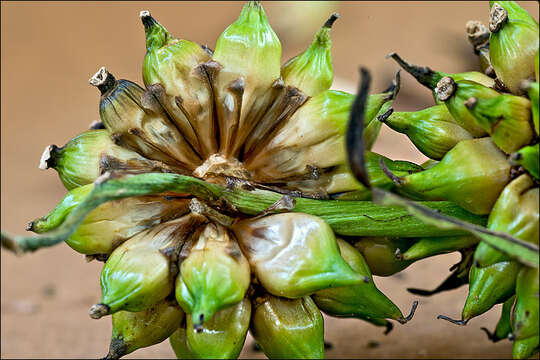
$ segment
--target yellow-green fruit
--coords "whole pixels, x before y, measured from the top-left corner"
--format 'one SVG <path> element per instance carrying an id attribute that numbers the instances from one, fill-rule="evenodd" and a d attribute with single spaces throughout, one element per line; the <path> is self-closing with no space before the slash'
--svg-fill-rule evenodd
<path id="1" fill-rule="evenodd" d="M 245 167 L 252 172 L 255 180 L 261 182 L 280 182 L 284 179 L 299 177 L 309 174 L 309 168 L 323 169 L 346 164 L 344 136 L 354 95 L 334 90 L 327 90 L 311 98 L 268 137 L 258 139 L 259 143 L 244 159 Z M 369 95 L 366 107 L 366 140 L 374 142 L 381 124 L 375 121 L 374 128 L 368 128 L 371 121 L 383 110 L 390 105 L 398 89 L 397 79 L 385 92 Z"/>
<path id="2" fill-rule="evenodd" d="M 472 139 L 472 136 L 455 121 L 445 105 L 441 104 L 415 112 L 393 112 L 388 118 L 381 120 L 392 129 L 408 136 L 415 146 L 425 155 L 433 159 L 439 160 L 461 140 L 465 140 Z"/>
<path id="3" fill-rule="evenodd" d="M 475 245 L 480 241 L 476 236 L 453 236 L 449 237 L 445 236 L 439 237 L 421 238 L 412 245 L 401 257 L 404 260 L 418 260 L 432 256 L 461 250 L 469 248 Z"/>
<path id="4" fill-rule="evenodd" d="M 504 302 L 514 294 L 515 288 L 516 277 L 521 267 L 519 263 L 512 261 L 506 261 L 497 263 L 487 267 L 481 268 L 474 266 L 471 267 L 469 279 L 469 291 L 462 313 L 462 319 L 467 320 L 480 315 L 491 309 L 495 305 Z"/>
<path id="5" fill-rule="evenodd" d="M 316 179 L 305 180 L 288 182 L 287 185 L 306 193 L 314 192 L 320 192 L 332 194 L 334 199 L 347 200 L 367 200 L 371 198 L 371 194 L 370 190 L 359 183 L 351 172 L 348 165 L 344 164 L 337 167 L 331 171 L 322 174 Z M 423 170 L 422 167 L 411 162 L 398 160 L 392 160 L 379 154 L 369 151 L 365 151 L 365 165 L 372 185 L 380 188 L 389 189 L 393 188 L 395 185 L 384 173 L 379 165 L 379 159 L 382 159 L 389 169 L 399 176 L 402 176 Z"/>
<path id="6" fill-rule="evenodd" d="M 538 144 L 523 147 L 515 153 L 510 156 L 510 160 L 512 164 L 517 165 L 521 165 L 533 177 L 538 181 L 540 178 L 540 171 L 539 150 L 540 144 L 536 143 Z"/>
<path id="7" fill-rule="evenodd" d="M 480 98 L 487 98 L 499 95 L 497 91 L 492 88 L 495 84 L 493 79 L 486 75 L 478 72 L 472 72 L 453 74 L 448 74 L 433 70 L 427 67 L 422 67 L 410 64 L 405 61 L 396 53 L 389 54 L 399 65 L 413 76 L 423 85 L 432 90 L 435 100 L 439 104 L 446 104 L 449 111 L 458 124 L 467 131 L 474 137 L 480 137 L 486 134 L 485 130 L 476 124 L 464 104 L 466 100 L 473 96 Z"/>
<path id="8" fill-rule="evenodd" d="M 403 315 L 397 306 L 380 291 L 376 287 L 371 276 L 371 272 L 361 253 L 345 241 L 341 239 L 337 239 L 341 254 L 347 263 L 358 273 L 369 277 L 371 281 L 368 283 L 361 283 L 357 285 L 332 288 L 321 290 L 313 294 L 312 298 L 320 309 L 328 315 L 339 317 L 354 317 L 367 320 L 382 319 L 390 318 L 396 320 L 403 320 Z"/>
<path id="9" fill-rule="evenodd" d="M 334 13 L 317 33 L 311 45 L 302 53 L 286 62 L 281 69 L 281 74 L 286 85 L 291 85 L 300 89 L 309 96 L 314 96 L 324 91 L 329 89 L 333 81 L 333 73 L 331 51 L 331 47 L 330 30 L 334 22 L 339 17 Z"/>
<path id="10" fill-rule="evenodd" d="M 149 12 L 143 10 L 141 17 L 145 30 L 147 50 L 143 66 L 143 79 L 146 86 L 157 99 L 187 140 L 201 156 L 206 157 L 217 152 L 216 136 L 214 136 L 215 126 L 213 115 L 213 97 L 211 85 L 203 65 L 212 58 L 202 47 L 195 43 L 187 40 L 173 38 L 164 27 L 151 16 Z"/>
<path id="11" fill-rule="evenodd" d="M 170 343 L 173 350 L 178 360 L 179 359 L 196 359 L 196 357 L 189 346 L 187 338 L 186 325 L 186 321 L 184 317 L 184 321 L 182 321 L 179 328 L 175 331 L 173 333 L 169 338 Z"/>
<path id="12" fill-rule="evenodd" d="M 464 140 L 459 143 L 443 157 L 439 163 L 424 171 L 395 179 L 401 190 L 411 196 L 417 196 L 432 200 L 451 200 L 465 209 L 475 214 L 488 214 L 503 188 L 510 181 L 510 164 L 503 153 L 494 144 L 490 138 L 482 138 L 480 139 Z"/>
<path id="13" fill-rule="evenodd" d="M 253 313 L 250 328 L 251 333 L 265 354 L 272 359 L 319 359 L 324 358 L 324 327 L 323 318 L 315 303 L 309 296 L 293 300 L 273 296 L 268 294 L 253 300 Z"/>
<path id="14" fill-rule="evenodd" d="M 364 237 L 355 242 L 354 247 L 360 251 L 373 275 L 380 276 L 390 276 L 401 271 L 410 265 L 413 261 L 406 261 L 395 255 L 397 251 L 398 254 L 404 253 L 411 246 L 412 241 L 405 239 L 393 239 L 381 237 Z"/>
<path id="15" fill-rule="evenodd" d="M 500 195 L 491 212 L 488 221 L 487 228 L 491 230 L 502 232 L 527 242 L 538 244 L 538 240 L 540 235 L 539 214 L 539 188 L 534 186 L 534 183 L 530 176 L 523 174 L 508 184 Z M 474 257 L 478 266 L 483 267 L 491 265 L 501 261 L 508 261 L 509 257 L 485 243 L 481 242 L 476 249 Z"/>
<path id="16" fill-rule="evenodd" d="M 530 143 L 533 137 L 533 128 L 531 125 L 531 102 L 527 99 L 523 97 L 504 94 L 493 98 L 483 99 L 470 98 L 465 104 L 471 113 L 475 118 L 477 123 L 486 130 L 493 140 L 496 145 L 507 154 L 511 153 Z"/>
<path id="17" fill-rule="evenodd" d="M 538 325 L 539 311 L 539 301 L 538 297 L 539 291 L 539 276 L 538 269 L 526 267 L 524 267 L 517 276 L 516 289 L 516 301 L 512 319 L 512 328 L 514 337 L 513 354 L 513 358 L 528 358 L 538 351 L 539 341 L 539 329 Z"/>
<path id="18" fill-rule="evenodd" d="M 237 243 L 223 226 L 214 224 L 208 224 L 203 231 L 196 242 L 190 250 L 188 257 L 181 262 L 180 273 L 176 280 L 176 299 L 195 324 L 201 325 L 206 321 L 212 318 L 215 312 L 239 302 L 243 299 L 250 283 L 250 268 L 247 260 L 242 253 Z"/>
<path id="19" fill-rule="evenodd" d="M 280 84 L 280 69 L 281 45 L 277 36 L 270 26 L 262 5 L 257 1 L 249 1 L 243 8 L 237 20 L 228 27 L 224 31 L 217 40 L 213 58 L 215 65 L 215 80 L 213 89 L 220 132 L 220 150 L 226 157 L 230 156 L 237 157 L 246 139 L 278 94 L 285 89 L 282 80 Z"/>
<path id="20" fill-rule="evenodd" d="M 96 318 L 122 310 L 131 311 L 141 311 L 154 305 L 166 298 L 174 290 L 169 257 L 160 251 L 172 247 L 179 247 L 185 240 L 186 234 L 193 230 L 194 223 L 192 215 L 188 215 L 181 218 L 158 225 L 133 237 L 114 250 L 102 270 L 101 279 L 102 296 L 100 304 L 94 305 L 90 311 L 90 317 Z"/>
<path id="21" fill-rule="evenodd" d="M 330 287 L 353 285 L 369 279 L 355 272 L 340 255 L 339 249 L 333 232 L 329 225 L 321 219 L 311 215 L 300 213 L 287 213 L 267 216 L 262 218 L 243 220 L 236 223 L 233 227 L 235 233 L 244 252 L 250 263 L 252 270 L 263 287 L 272 294 L 289 298 L 299 298 L 310 294 L 316 291 Z"/>
<path id="22" fill-rule="evenodd" d="M 184 317 L 183 311 L 176 305 L 165 301 L 140 312 L 119 311 L 112 315 L 112 336 L 108 354 L 105 359 L 117 359 L 138 349 L 160 343 L 171 335 L 179 326 Z"/>
<path id="23" fill-rule="evenodd" d="M 340 91 L 328 90 L 310 99 L 283 124 L 271 138 L 256 150 L 245 160 L 246 168 L 252 172 L 256 181 L 269 182 L 306 174 L 306 163 L 317 168 L 324 168 L 345 163 L 345 148 L 343 140 L 351 104 L 354 99 L 352 95 Z"/>
<path id="24" fill-rule="evenodd" d="M 189 344 L 189 348 L 196 358 L 207 359 L 230 359 L 237 358 L 243 347 L 249 326 L 251 317 L 251 302 L 246 298 L 240 302 L 216 312 L 214 316 L 200 327 L 194 326 L 196 323 L 192 315 L 187 315 L 186 330 L 187 343 Z"/>
<path id="25" fill-rule="evenodd" d="M 490 6 L 491 10 L 490 17 L 490 57 L 491 63 L 498 77 L 512 93 L 519 94 L 521 81 L 535 76 L 535 56 L 538 51 L 539 47 L 538 41 L 539 37 L 539 29 L 538 24 L 530 14 L 513 1 L 490 1 Z"/>
<path id="26" fill-rule="evenodd" d="M 536 82 L 526 81 L 522 83 L 522 88 L 527 91 L 527 94 L 531 102 L 532 118 L 535 130 L 537 137 L 540 133 L 540 127 L 539 120 L 540 116 L 539 111 L 539 85 L 538 81 Z"/>
<path id="27" fill-rule="evenodd" d="M 107 130 L 98 129 L 85 131 L 71 140 L 64 146 L 59 148 L 55 145 L 51 145 L 46 148 L 42 156 L 40 164 L 41 169 L 53 168 L 57 171 L 60 178 L 66 189 L 71 190 L 77 187 L 89 184 L 99 177 L 103 171 L 102 162 L 103 157 L 111 157 L 118 161 L 137 160 L 146 160 L 135 152 L 129 150 L 115 144 Z"/>
<path id="28" fill-rule="evenodd" d="M 189 200 L 170 199 L 162 196 L 142 196 L 110 201 L 99 206 L 90 212 L 78 228 L 66 241 L 69 246 L 78 252 L 89 255 L 98 254 L 110 254 L 118 245 L 140 232 L 160 223 L 182 215 L 188 210 Z M 53 210 L 44 217 L 35 220 L 30 224 L 29 229 L 38 233 L 47 232 L 59 226 L 77 205 L 82 203 L 94 187 L 93 183 L 71 190 Z"/>

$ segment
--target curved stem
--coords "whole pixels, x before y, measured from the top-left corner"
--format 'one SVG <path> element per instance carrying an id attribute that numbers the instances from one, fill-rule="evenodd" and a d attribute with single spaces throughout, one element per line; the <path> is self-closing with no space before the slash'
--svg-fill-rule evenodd
<path id="1" fill-rule="evenodd" d="M 135 175 L 123 175 L 107 172 L 95 181 L 95 187 L 85 200 L 75 207 L 62 223 L 57 228 L 37 236 L 20 236 L 12 237 L 2 232 L 1 239 L 3 248 L 19 254 L 54 245 L 64 241 L 70 237 L 93 209 L 108 201 L 131 197 L 164 193 L 174 193 L 182 195 L 192 195 L 210 204 L 221 202 L 228 205 L 240 215 L 258 215 L 282 198 L 282 194 L 265 190 L 256 189 L 249 191 L 238 188 L 231 189 L 188 176 L 168 173 L 150 173 Z M 318 216 L 327 222 L 337 234 L 349 236 L 376 236 L 411 237 L 460 235 L 467 233 L 460 229 L 441 230 L 436 226 L 424 223 L 420 220 L 408 214 L 406 210 L 396 206 L 381 206 L 369 201 L 318 200 L 305 198 L 295 198 L 295 203 L 291 211 L 305 213 Z M 486 218 L 468 213 L 456 205 L 449 202 L 438 201 L 421 203 L 434 211 L 482 225 L 486 224 Z"/>
<path id="2" fill-rule="evenodd" d="M 438 314 L 437 319 L 442 319 L 450 322 L 457 325 L 464 326 L 467 324 L 470 319 L 462 320 L 464 319 L 458 320 L 456 320 L 444 315 L 439 315 Z"/>
<path id="3" fill-rule="evenodd" d="M 419 302 L 418 301 L 414 301 L 411 308 L 409 315 L 403 318 L 398 320 L 401 324 L 405 324 L 411 320 L 413 318 Z"/>

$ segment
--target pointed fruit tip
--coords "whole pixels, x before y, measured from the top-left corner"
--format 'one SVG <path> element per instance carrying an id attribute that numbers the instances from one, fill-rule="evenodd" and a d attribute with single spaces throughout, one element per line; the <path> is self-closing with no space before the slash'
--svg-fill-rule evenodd
<path id="1" fill-rule="evenodd" d="M 456 320 L 444 315 L 439 315 L 438 314 L 437 319 L 440 319 L 445 320 L 452 323 L 456 325 L 464 326 L 468 323 L 469 319 L 466 319 Z"/>
<path id="2" fill-rule="evenodd" d="M 397 320 L 401 324 L 405 324 L 411 320 L 413 318 L 419 303 L 418 301 L 414 301 L 412 304 L 410 312 L 406 317 L 401 318 Z"/>
<path id="3" fill-rule="evenodd" d="M 328 28 L 332 28 L 332 27 L 335 22 L 340 16 L 338 13 L 334 13 L 328 18 L 323 26 L 324 27 Z"/>
<path id="4" fill-rule="evenodd" d="M 490 40 L 489 39 L 490 33 L 488 29 L 481 21 L 475 20 L 469 20 L 466 24 L 466 30 L 469 41 L 474 47 L 478 47 L 483 45 Z"/>
<path id="5" fill-rule="evenodd" d="M 99 319 L 104 316 L 108 315 L 110 311 L 110 307 L 109 306 L 104 304 L 99 303 L 93 305 L 88 312 L 90 317 L 93 319 Z"/>
<path id="6" fill-rule="evenodd" d="M 394 111 L 394 109 L 393 108 L 389 108 L 386 112 L 382 114 L 377 116 L 376 119 L 381 122 L 385 123 L 388 118 Z"/>

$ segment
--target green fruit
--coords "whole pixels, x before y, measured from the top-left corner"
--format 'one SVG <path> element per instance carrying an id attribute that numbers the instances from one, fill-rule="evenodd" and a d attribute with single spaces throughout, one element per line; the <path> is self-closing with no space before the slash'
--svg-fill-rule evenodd
<path id="1" fill-rule="evenodd" d="M 514 339 L 513 354 L 513 358 L 528 358 L 534 354 L 538 349 L 539 343 L 539 329 L 538 325 L 539 311 L 539 301 L 538 297 L 539 291 L 539 276 L 538 269 L 526 267 L 523 267 L 517 276 L 516 289 L 516 301 L 512 319 L 512 326 Z"/>
<path id="2" fill-rule="evenodd" d="M 223 309 L 219 311 L 201 327 L 196 326 L 197 323 L 191 315 L 187 315 L 186 332 L 187 342 L 191 351 L 195 358 L 206 359 L 228 359 L 237 358 L 241 351 L 245 341 L 250 322 L 251 310 L 251 303 L 247 298 L 234 305 Z"/>
<path id="3" fill-rule="evenodd" d="M 540 117 L 539 112 L 539 85 L 538 81 L 536 82 L 526 81 L 522 83 L 522 88 L 527 91 L 527 94 L 531 102 L 532 116 L 534 126 L 537 137 L 540 133 L 540 129 L 539 120 Z"/>
<path id="4" fill-rule="evenodd" d="M 507 154 L 511 153 L 530 143 L 533 137 L 533 129 L 531 125 L 531 102 L 523 97 L 504 94 L 493 98 L 485 99 L 470 98 L 465 104 L 471 113 L 475 118 L 477 123 L 486 130 L 493 140 L 496 145 Z"/>
<path id="5" fill-rule="evenodd" d="M 281 67 L 281 75 L 286 85 L 294 86 L 309 96 L 314 96 L 329 89 L 333 81 L 333 72 L 331 52 L 331 47 L 330 30 L 334 22 L 339 17 L 336 13 L 332 15 L 321 28 L 317 33 L 312 43 L 305 51 L 289 60 Z"/>
<path id="6" fill-rule="evenodd" d="M 233 230 L 251 266 L 253 272 L 257 277 L 262 286 L 273 295 L 291 298 L 299 298 L 329 287 L 356 285 L 370 278 L 353 271 L 340 255 L 339 249 L 333 232 L 326 222 L 315 216 L 299 213 L 286 213 L 239 221 L 233 225 Z M 302 251 L 297 250 L 302 247 Z"/>
<path id="7" fill-rule="evenodd" d="M 284 91 L 283 81 L 280 85 L 280 69 L 281 47 L 280 41 L 270 26 L 263 8 L 258 1 L 249 1 L 243 8 L 237 20 L 228 27 L 220 36 L 217 41 L 212 61 L 216 63 L 213 84 L 220 135 L 220 152 L 227 157 L 238 157 L 241 148 L 248 136 L 260 120 L 279 92 Z"/>
<path id="8" fill-rule="evenodd" d="M 188 256 L 181 262 L 180 273 L 176 280 L 176 299 L 186 313 L 190 315 L 194 323 L 200 326 L 206 321 L 210 320 L 216 312 L 239 302 L 243 299 L 250 283 L 250 269 L 249 264 L 237 244 L 225 228 L 219 225 L 209 224 L 204 229 L 197 241 L 190 250 Z"/>
<path id="9" fill-rule="evenodd" d="M 109 254 L 121 243 L 144 230 L 160 223 L 179 216 L 188 211 L 188 200 L 170 199 L 159 196 L 141 196 L 106 202 L 90 212 L 72 235 L 65 241 L 69 246 L 80 253 L 89 255 L 96 254 Z M 71 190 L 53 210 L 45 216 L 35 220 L 30 224 L 29 229 L 38 233 L 42 233 L 53 230 L 60 225 L 76 206 L 82 203 L 94 188 L 93 183 Z"/>
<path id="10" fill-rule="evenodd" d="M 395 182 L 403 192 L 409 196 L 416 196 L 431 200 L 451 200 L 465 209 L 475 214 L 488 214 L 499 195 L 510 179 L 510 166 L 504 154 L 495 146 L 490 138 L 462 140 L 444 156 L 439 163 L 424 171 L 401 177 L 392 176 Z M 483 196 L 478 196 L 479 192 Z"/>
<path id="11" fill-rule="evenodd" d="M 141 17 L 145 30 L 147 50 L 143 66 L 143 79 L 146 86 L 156 98 L 189 143 L 201 156 L 206 157 L 217 152 L 217 145 L 214 133 L 216 131 L 213 115 L 213 96 L 210 81 L 205 70 L 204 64 L 212 58 L 202 47 L 195 43 L 187 40 L 173 38 L 164 27 L 151 16 L 149 12 L 143 10 Z"/>
<path id="12" fill-rule="evenodd" d="M 412 241 L 405 239 L 393 239 L 381 237 L 364 237 L 359 239 L 354 245 L 362 254 L 367 264 L 373 275 L 380 276 L 390 276 L 403 270 L 410 265 L 413 261 L 405 261 L 398 256 L 395 255 L 403 253 L 411 246 Z"/>
<path id="13" fill-rule="evenodd" d="M 311 98 L 303 105 L 289 118 L 281 123 L 279 127 L 270 136 L 258 139 L 259 143 L 247 154 L 244 163 L 247 169 L 253 173 L 254 180 L 260 182 L 280 182 L 284 179 L 294 180 L 310 173 L 305 164 L 312 168 L 323 169 L 346 164 L 344 136 L 354 95 L 334 90 L 327 90 Z M 391 102 L 399 89 L 399 81 L 397 78 L 388 89 L 381 93 L 369 95 L 366 107 L 366 126 L 369 127 L 370 121 L 376 117 L 386 103 Z M 373 142 L 379 132 L 376 126 L 367 132 Z M 380 127 L 380 122 L 374 124 Z"/>
<path id="14" fill-rule="evenodd" d="M 404 321 L 403 315 L 397 306 L 380 291 L 378 290 L 373 282 L 370 269 L 360 253 L 354 247 L 343 240 L 337 239 L 341 255 L 354 271 L 370 278 L 370 283 L 361 283 L 357 285 L 333 288 L 322 290 L 315 292 L 312 296 L 313 301 L 317 304 L 318 308 L 329 315 L 339 317 L 353 317 L 367 320 L 378 319 L 391 319 L 400 321 Z"/>
<path id="15" fill-rule="evenodd" d="M 196 359 L 196 357 L 189 346 L 187 338 L 186 323 L 185 317 L 183 322 L 181 322 L 180 326 L 169 338 L 170 343 L 177 358 L 178 359 Z"/>
<path id="16" fill-rule="evenodd" d="M 289 182 L 288 185 L 303 192 L 307 193 L 315 191 L 331 194 L 333 198 L 343 200 L 369 200 L 371 196 L 370 190 L 358 182 L 352 174 L 347 164 L 336 167 L 331 171 L 320 175 L 317 179 L 294 181 Z M 384 174 L 379 165 L 379 159 L 383 159 L 384 163 L 398 176 L 404 176 L 412 173 L 421 171 L 422 167 L 411 162 L 396 160 L 392 160 L 376 153 L 367 150 L 365 154 L 366 167 L 372 185 L 380 188 L 389 189 L 394 188 L 395 184 Z"/>
<path id="17" fill-rule="evenodd" d="M 451 237 L 443 237 L 421 238 L 412 245 L 406 252 L 401 255 L 402 259 L 406 261 L 412 260 L 414 261 L 441 254 L 453 252 L 472 247 L 478 243 L 479 239 L 473 236 L 455 236 Z"/>
<path id="18" fill-rule="evenodd" d="M 453 74 L 448 74 L 432 70 L 427 67 L 421 67 L 409 64 L 399 57 L 399 55 L 393 53 L 389 55 L 404 69 L 412 75 L 423 85 L 432 90 L 435 98 L 439 104 L 445 103 L 450 113 L 459 125 L 474 137 L 480 137 L 486 134 L 485 130 L 476 124 L 473 117 L 471 116 L 463 103 L 472 96 L 479 98 L 488 98 L 498 96 L 498 92 L 492 89 L 495 84 L 493 79 L 486 75 L 478 72 L 473 72 Z"/>
<path id="19" fill-rule="evenodd" d="M 502 232 L 527 242 L 538 244 L 539 232 L 539 188 L 534 186 L 532 179 L 528 175 L 523 174 L 508 184 L 504 189 L 494 206 L 488 220 L 487 228 L 491 230 Z M 506 261 L 510 260 L 506 255 L 481 241 L 475 252 L 475 260 L 479 267 L 483 267 L 491 265 L 501 261 Z"/>
<path id="20" fill-rule="evenodd" d="M 266 294 L 253 300 L 253 313 L 250 328 L 251 333 L 267 357 L 274 359 L 319 359 L 324 358 L 324 329 L 323 318 L 315 303 L 309 296 L 292 300 Z"/>
<path id="21" fill-rule="evenodd" d="M 137 312 L 120 311 L 112 314 L 112 336 L 108 354 L 105 359 L 117 359 L 138 349 L 160 343 L 171 335 L 179 326 L 184 317 L 184 313 L 179 307 L 166 302 L 162 302 L 143 311 Z"/>
<path id="22" fill-rule="evenodd" d="M 173 281 L 171 270 L 170 259 L 162 251 L 172 247 L 179 248 L 184 242 L 186 237 L 198 224 L 190 214 L 178 219 L 158 225 L 133 237 L 115 249 L 104 265 L 101 276 L 101 284 L 102 294 L 101 303 L 93 306 L 89 313 L 92 318 L 97 318 L 123 310 L 135 312 L 144 310 L 164 300 L 173 290 Z"/>
<path id="23" fill-rule="evenodd" d="M 123 148 L 115 144 L 111 138 L 107 130 L 90 130 L 82 133 L 71 140 L 64 146 L 59 148 L 55 145 L 51 145 L 46 148 L 42 156 L 40 164 L 40 169 L 54 168 L 57 172 L 66 189 L 71 190 L 77 187 L 93 183 L 102 173 L 103 169 L 102 159 L 105 157 L 111 157 L 118 161 L 144 161 L 145 159 L 135 152 Z"/>
<path id="24" fill-rule="evenodd" d="M 528 359 L 533 355 L 538 352 L 539 347 L 540 337 L 538 336 L 534 336 L 522 340 L 518 340 L 514 341 L 512 351 L 512 357 L 515 359 Z"/>
<path id="25" fill-rule="evenodd" d="M 489 27 L 491 32 L 490 41 L 490 57 L 491 63 L 498 77 L 512 93 L 519 94 L 521 81 L 535 76 L 535 56 L 539 48 L 538 40 L 539 36 L 539 29 L 538 24 L 531 15 L 530 15 L 514 1 L 490 1 L 490 22 Z"/>
<path id="26" fill-rule="evenodd" d="M 474 266 L 471 269 L 469 281 L 470 285 L 468 295 L 462 313 L 462 319 L 466 321 L 472 318 L 482 314 L 489 310 L 496 304 L 503 303 L 514 294 L 515 290 L 516 277 L 521 267 L 519 263 L 511 261 L 497 263 L 487 267 L 481 268 Z"/>
<path id="27" fill-rule="evenodd" d="M 460 141 L 465 140 L 472 139 L 472 136 L 460 126 L 455 121 L 445 105 L 438 105 L 416 112 L 393 112 L 387 119 L 381 118 L 383 122 L 395 131 L 405 134 L 422 153 L 430 158 L 439 160 Z"/>
<path id="28" fill-rule="evenodd" d="M 500 317 L 498 321 L 494 332 L 492 334 L 487 328 L 483 327 L 481 328 L 488 336 L 491 341 L 496 342 L 506 339 L 511 333 L 511 318 L 512 308 L 514 304 L 515 300 L 515 296 L 513 296 L 503 303 Z"/>
<path id="29" fill-rule="evenodd" d="M 526 146 L 511 155 L 510 159 L 512 164 L 524 166 L 522 167 L 528 171 L 530 175 L 534 177 L 536 180 L 540 179 L 539 160 L 539 143 L 534 145 Z"/>

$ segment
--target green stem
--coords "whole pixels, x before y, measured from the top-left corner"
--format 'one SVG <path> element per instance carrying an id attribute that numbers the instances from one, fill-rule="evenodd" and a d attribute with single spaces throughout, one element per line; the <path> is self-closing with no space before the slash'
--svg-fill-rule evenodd
<path id="1" fill-rule="evenodd" d="M 12 236 L 2 233 L 2 247 L 19 254 L 36 250 L 42 247 L 52 246 L 69 238 L 92 210 L 105 202 L 124 198 L 169 192 L 188 194 L 209 202 L 224 200 L 246 215 L 258 215 L 281 198 L 281 194 L 265 190 L 257 190 L 249 191 L 238 188 L 231 189 L 204 181 L 193 177 L 166 173 L 150 173 L 117 177 L 113 174 L 107 173 L 96 180 L 94 189 L 66 218 L 63 223 L 53 230 L 37 236 Z M 467 232 L 460 229 L 450 229 L 442 230 L 433 225 L 427 224 L 408 214 L 406 210 L 398 206 L 380 206 L 368 201 L 319 200 L 302 198 L 296 198 L 296 203 L 292 211 L 306 213 L 322 217 L 339 235 L 358 236 L 376 236 L 409 237 L 462 235 Z M 438 212 L 477 224 L 485 225 L 485 217 L 474 215 L 449 202 L 423 202 L 422 204 Z"/>

